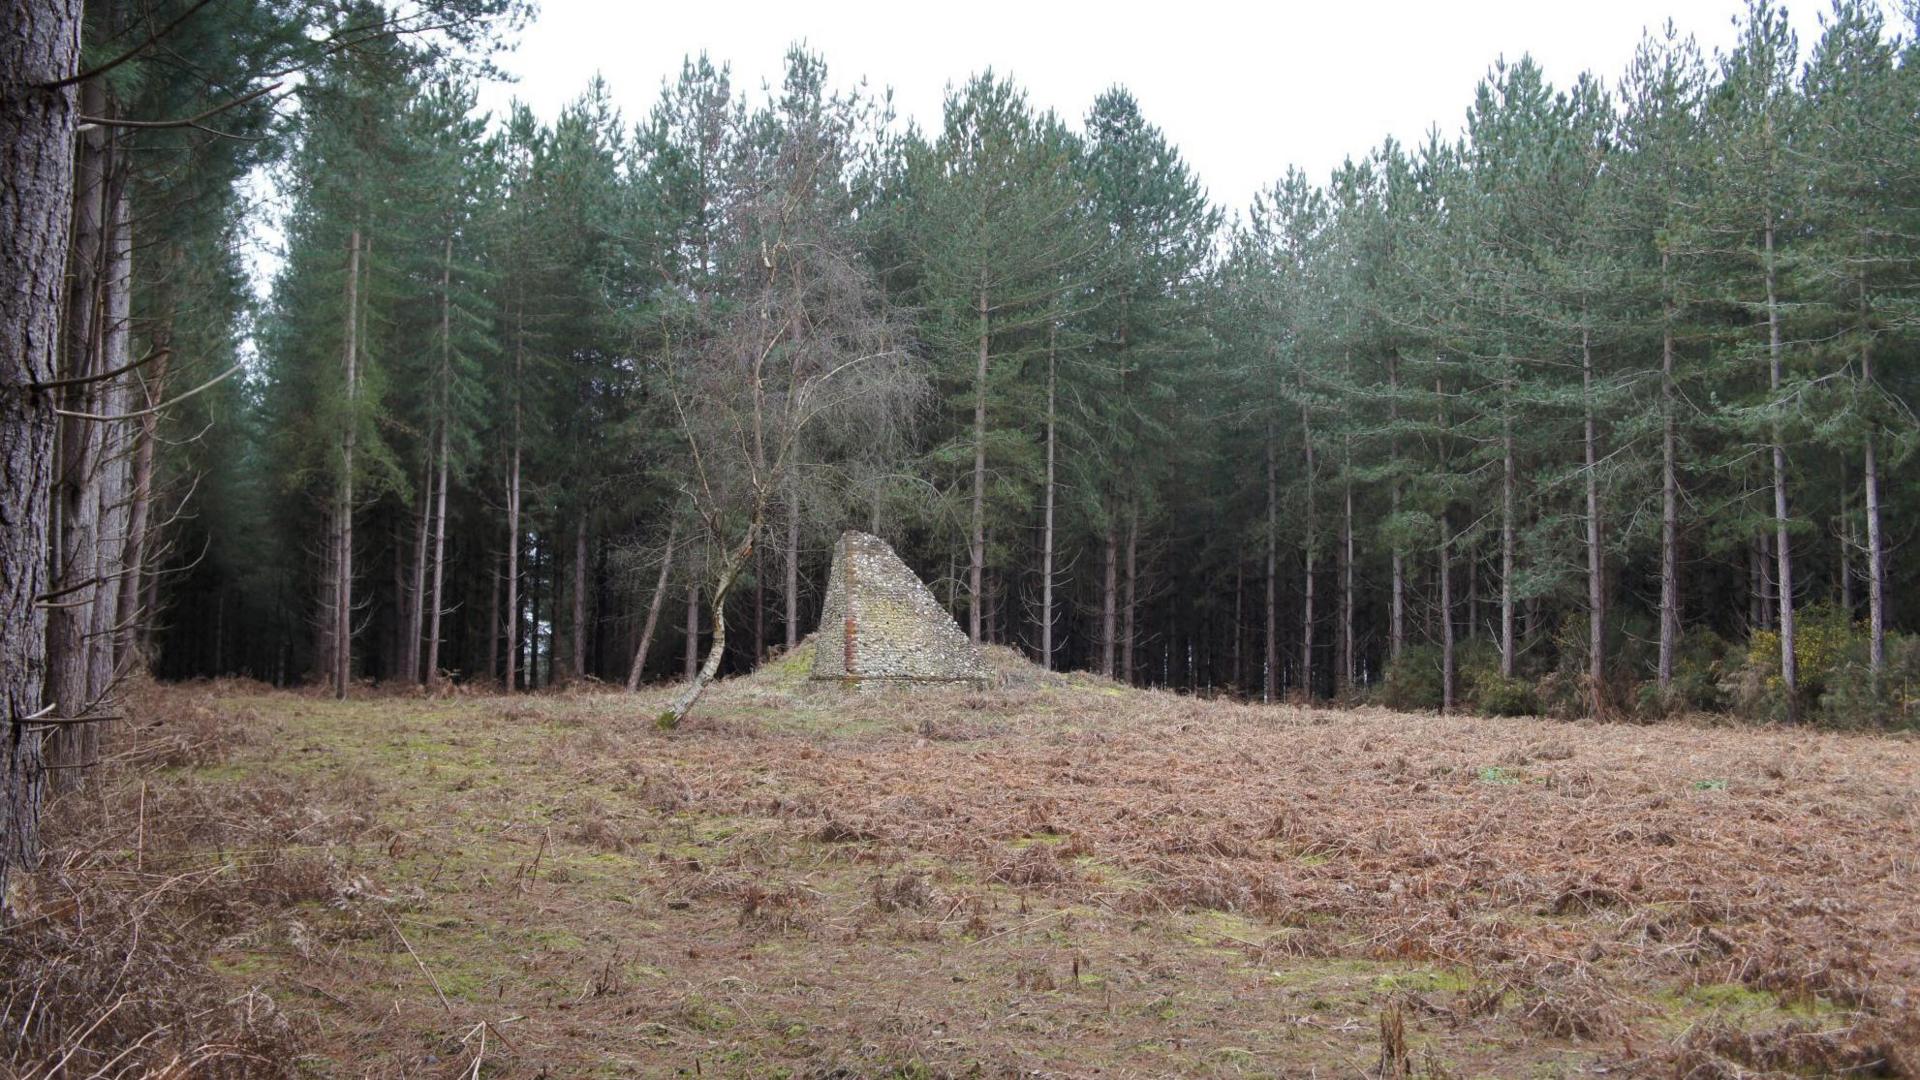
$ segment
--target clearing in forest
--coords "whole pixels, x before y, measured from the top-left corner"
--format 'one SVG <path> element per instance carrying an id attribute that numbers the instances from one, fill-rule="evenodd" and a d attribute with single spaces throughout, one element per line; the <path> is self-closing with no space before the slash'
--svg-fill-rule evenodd
<path id="1" fill-rule="evenodd" d="M 225 1039 L 301 1075 L 1109 1076 L 1288 1075 L 1360 1076 L 1731 1075 L 1912 1070 L 1920 983 L 1920 742 L 1799 730 L 1621 726 L 1242 706 L 1126 689 L 1088 676 L 1050 676 L 996 654 L 996 687 L 857 696 L 809 681 L 810 648 L 719 686 L 678 732 L 653 728 L 660 693 L 330 700 L 233 684 L 144 689 L 118 765 L 54 809 L 54 841 L 77 853 L 37 881 L 43 968 L 82 912 L 96 916 L 85 947 L 112 954 L 133 927 L 218 974 L 190 993 L 194 963 L 136 963 L 128 1000 L 94 1037 L 124 1040 L 169 1007 L 142 994 L 206 1004 L 153 1042 Z M 63 1023 L 113 1004 L 106 976 L 68 983 Z M 22 987 L 46 971 L 15 958 L 6 1023 L 18 1026 Z M 112 1055 L 90 1046 L 73 1059 L 83 1074 Z"/>

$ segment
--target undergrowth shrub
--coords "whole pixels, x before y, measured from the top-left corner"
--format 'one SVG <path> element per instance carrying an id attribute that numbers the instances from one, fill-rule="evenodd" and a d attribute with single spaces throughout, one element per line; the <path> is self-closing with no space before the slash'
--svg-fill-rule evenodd
<path id="1" fill-rule="evenodd" d="M 1486 639 L 1474 639 L 1455 643 L 1455 707 L 1465 710 L 1500 716 L 1534 715 L 1540 713 L 1540 698 L 1532 681 L 1520 676 L 1509 678 L 1500 675 L 1498 649 Z M 1442 664 L 1443 652 L 1439 645 L 1423 644 L 1404 648 L 1400 658 L 1388 665 L 1378 697 L 1381 703 L 1393 709 L 1428 711 L 1442 708 L 1444 690 Z"/>
<path id="2" fill-rule="evenodd" d="M 1503 677 L 1495 671 L 1476 676 L 1473 692 L 1473 706 L 1475 711 L 1496 716 L 1514 716 L 1537 715 L 1541 710 L 1535 686 L 1525 679 Z"/>
<path id="3" fill-rule="evenodd" d="M 1920 635 L 1889 634 L 1887 639 L 1884 671 L 1876 678 L 1871 669 L 1867 641 L 1853 642 L 1838 664 L 1826 675 L 1816 718 L 1821 723 L 1840 728 L 1883 728 L 1897 730 L 1920 730 Z"/>
<path id="4" fill-rule="evenodd" d="M 1864 698 L 1855 684 L 1843 696 L 1845 715 L 1836 714 L 1824 707 L 1824 700 L 1836 674 L 1845 672 L 1841 681 L 1856 684 L 1868 673 L 1866 628 L 1834 604 L 1810 605 L 1796 612 L 1795 657 L 1801 718 L 1859 726 L 1871 725 L 1877 710 L 1892 703 L 1875 701 L 1870 677 Z M 1783 721 L 1790 717 L 1788 693 L 1780 671 L 1781 637 L 1777 630 L 1756 630 L 1750 635 L 1742 666 L 1732 677 L 1734 707 L 1740 717 L 1759 721 Z"/>
<path id="5" fill-rule="evenodd" d="M 1415 644 L 1403 648 L 1400 657 L 1387 665 L 1379 692 L 1379 700 L 1389 708 L 1406 711 L 1431 711 L 1442 707 L 1443 689 L 1440 646 L 1428 644 Z"/>
<path id="6" fill-rule="evenodd" d="M 1694 712 L 1720 712 L 1728 708 L 1729 698 L 1726 687 L 1734 649 L 1726 639 L 1708 629 L 1696 628 L 1683 634 L 1675 656 L 1670 686 L 1663 689 L 1656 679 L 1648 679 L 1639 685 L 1633 696 L 1635 714 L 1644 719 L 1658 719 Z"/>

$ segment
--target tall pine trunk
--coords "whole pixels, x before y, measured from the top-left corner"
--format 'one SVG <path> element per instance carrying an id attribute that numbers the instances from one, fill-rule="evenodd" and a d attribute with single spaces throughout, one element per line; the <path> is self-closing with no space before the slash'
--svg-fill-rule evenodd
<path id="1" fill-rule="evenodd" d="M 1439 566 L 1438 571 L 1440 599 L 1438 617 L 1442 643 L 1442 713 L 1452 712 L 1455 701 L 1455 632 L 1453 616 L 1454 606 L 1452 591 L 1452 539 L 1447 513 L 1442 511 L 1439 522 L 1440 540 L 1438 556 Z"/>
<path id="2" fill-rule="evenodd" d="M 1344 486 L 1343 493 L 1344 497 L 1341 576 L 1342 586 L 1341 604 L 1340 675 L 1341 689 L 1349 689 L 1354 685 L 1356 672 L 1355 607 L 1355 557 L 1353 492 L 1350 480 Z"/>
<path id="3" fill-rule="evenodd" d="M 969 557 L 969 577 L 970 599 L 969 629 L 970 639 L 978 644 L 982 639 L 982 613 L 985 546 L 986 410 L 990 336 L 989 329 L 989 298 L 983 283 L 978 295 L 978 348 L 975 378 L 974 443 L 974 458 Z"/>
<path id="4" fill-rule="evenodd" d="M 407 605 L 407 639 L 402 652 L 406 681 L 423 685 L 425 680 L 422 674 L 422 640 L 425 632 L 426 582 L 429 539 L 432 531 L 434 505 L 433 470 L 435 441 L 429 441 L 429 449 L 423 466 L 419 516 L 415 532 L 414 559 L 406 589 Z"/>
<path id="5" fill-rule="evenodd" d="M 1405 604 L 1406 582 L 1404 553 L 1396 532 L 1391 555 L 1391 592 L 1389 646 L 1390 661 L 1398 661 L 1404 648 L 1405 636 Z M 1394 434 L 1390 441 L 1389 450 L 1394 470 L 1390 493 L 1390 513 L 1396 520 L 1400 512 L 1402 496 L 1402 483 L 1398 468 L 1399 453 L 1398 417 L 1399 380 L 1396 360 L 1389 356 L 1388 367 L 1390 397 L 1389 418 Z"/>
<path id="6" fill-rule="evenodd" d="M 1790 541 L 1786 451 L 1782 438 L 1778 414 L 1772 418 L 1772 479 L 1777 567 L 1778 617 L 1780 644 L 1780 667 L 1789 720 L 1798 721 L 1799 713 L 1792 561 Z M 1775 230 L 1770 209 L 1764 229 L 1765 286 L 1767 307 L 1770 392 L 1777 397 L 1782 381 L 1782 341 L 1774 259 Z"/>
<path id="7" fill-rule="evenodd" d="M 1605 604 L 1603 536 L 1599 502 L 1597 409 L 1594 397 L 1594 366 L 1589 329 L 1582 326 L 1582 377 L 1584 424 L 1583 438 L 1586 517 L 1585 524 L 1589 647 L 1588 666 L 1590 708 L 1594 716 L 1601 717 L 1606 713 L 1605 678 Z"/>
<path id="8" fill-rule="evenodd" d="M 347 403 L 345 427 L 341 436 L 340 472 L 336 507 L 336 545 L 333 588 L 332 681 L 336 698 L 345 698 L 351 678 L 354 483 L 353 477 L 357 435 L 356 408 L 359 352 L 358 333 L 360 324 L 358 319 L 361 252 L 361 235 L 357 224 L 351 231 L 347 274 L 343 352 L 344 394 Z"/>
<path id="9" fill-rule="evenodd" d="M 1103 594 L 1101 618 L 1101 675 L 1112 679 L 1116 674 L 1117 618 L 1117 533 L 1115 524 L 1110 518 L 1105 528 L 1103 550 Z"/>
<path id="10" fill-rule="evenodd" d="M 444 576 L 449 470 L 447 426 L 444 421 L 439 430 L 438 469 L 433 546 L 431 564 L 432 580 L 428 620 L 425 680 L 429 686 L 437 685 L 440 678 L 440 649 L 442 637 L 441 623 L 444 610 Z"/>
<path id="11" fill-rule="evenodd" d="M 57 466 L 50 547 L 52 588 L 46 625 L 47 692 L 60 719 L 72 721 L 91 710 L 87 648 L 92 634 L 98 516 L 97 479 L 102 431 L 96 423 L 73 415 L 61 418 L 57 435 Z M 60 374 L 64 380 L 88 380 L 100 373 L 105 330 L 104 261 L 107 221 L 109 149 L 106 129 L 95 124 L 81 135 L 75 152 L 63 352 Z M 55 774 L 56 787 L 69 787 L 79 778 L 84 724 L 68 722 L 56 729 L 47 757 L 62 770 Z M 95 382 L 68 384 L 61 396 L 61 406 L 70 413 L 95 413 Z M 99 79 L 82 84 L 79 105 L 84 114 L 97 116 L 107 112 L 106 91 Z"/>
<path id="12" fill-rule="evenodd" d="M 1877 679 L 1884 671 L 1887 620 L 1886 567 L 1881 509 L 1878 452 L 1876 433 L 1870 420 L 1864 439 L 1863 457 L 1867 544 L 1867 567 L 1870 641 L 1869 646 L 1871 672 Z M 1866 293 L 1862 282 L 1859 294 L 1862 381 L 1870 395 L 1875 393 L 1871 339 L 1866 332 Z"/>
<path id="13" fill-rule="evenodd" d="M 1265 606 L 1263 700 L 1270 702 L 1277 700 L 1279 663 L 1277 604 L 1277 464 L 1273 424 L 1270 420 L 1267 425 L 1266 454 Z"/>
<path id="14" fill-rule="evenodd" d="M 1316 556 L 1317 538 L 1315 458 L 1309 411 L 1303 404 L 1302 412 L 1304 463 L 1306 490 L 1306 534 L 1304 563 L 1300 685 L 1307 701 L 1312 701 L 1315 695 L 1313 654 L 1314 644 Z"/>
<path id="15" fill-rule="evenodd" d="M 577 525 L 574 559 L 571 605 L 570 677 L 576 681 L 583 680 L 586 674 L 586 618 L 587 570 L 589 547 L 587 520 L 584 515 Z"/>
<path id="16" fill-rule="evenodd" d="M 1663 295 L 1661 375 L 1662 405 L 1662 490 L 1660 598 L 1657 673 L 1658 685 L 1663 692 L 1670 690 L 1680 631 L 1679 487 L 1677 459 L 1677 396 L 1674 318 L 1671 281 L 1667 277 L 1671 255 L 1663 250 L 1661 258 Z"/>
<path id="17" fill-rule="evenodd" d="M 41 729 L 28 722 L 41 716 L 47 619 L 39 598 L 44 589 L 55 432 L 54 394 L 40 387 L 57 377 L 60 299 L 71 219 L 73 134 L 77 109 L 73 87 L 53 85 L 73 75 L 79 51 L 82 6 L 79 0 L 6 0 L 0 8 L 0 192 L 4 192 L 6 225 L 0 231 L 0 338 L 7 361 L 0 364 L 0 490 L 7 492 L 7 511 L 0 515 L 0 716 L 7 724 L 0 752 L 0 909 L 8 903 L 10 875 L 37 862 L 43 770 Z"/>
<path id="18" fill-rule="evenodd" d="M 1053 670 L 1054 579 L 1056 440 L 1057 323 L 1050 323 L 1048 333 L 1046 420 L 1046 450 L 1042 544 L 1042 597 L 1040 617 L 1040 638 L 1041 666 L 1047 670 Z"/>
<path id="19" fill-rule="evenodd" d="M 786 543 L 784 566 L 785 576 L 785 645 L 790 651 L 800 641 L 799 609 L 799 551 L 800 509 L 798 480 L 789 482 Z"/>
<path id="20" fill-rule="evenodd" d="M 1139 522 L 1137 506 L 1128 508 L 1128 527 L 1125 554 L 1125 591 L 1123 627 L 1121 649 L 1121 681 L 1130 685 L 1134 684 L 1138 575 L 1138 552 Z"/>
<path id="21" fill-rule="evenodd" d="M 159 415 L 151 409 L 163 400 L 171 347 L 172 311 L 162 299 L 161 327 L 153 334 L 152 347 L 156 354 L 141 377 L 143 389 L 137 402 L 140 411 L 133 459 L 127 535 L 120 586 L 119 616 L 126 625 L 125 654 L 119 661 L 123 669 L 148 662 L 149 652 L 147 637 L 154 615 L 147 603 L 145 584 L 152 559 L 150 529 Z"/>
<path id="22" fill-rule="evenodd" d="M 98 540 L 93 560 L 94 587 L 93 635 L 88 644 L 89 694 L 94 702 L 108 699 L 123 669 L 121 662 L 125 637 L 119 584 L 125 572 L 130 455 L 128 443 L 130 427 L 124 419 L 102 423 L 99 466 L 96 487 Z M 124 372 L 100 384 L 100 414 L 118 418 L 128 413 L 130 376 L 123 371 L 130 358 L 132 254 L 125 154 L 117 154 L 109 176 L 107 249 L 105 255 L 103 353 L 99 364 L 106 372 Z M 82 760 L 93 760 L 98 750 L 98 725 L 83 726 L 81 745 Z"/>
<path id="23" fill-rule="evenodd" d="M 1438 515 L 1440 538 L 1438 554 L 1438 570 L 1440 601 L 1438 615 L 1442 645 L 1442 714 L 1452 711 L 1455 702 L 1456 674 L 1454 607 L 1452 587 L 1452 548 L 1453 538 L 1447 509 L 1443 506 Z M 1435 378 L 1435 398 L 1439 404 L 1438 427 L 1442 433 L 1448 430 L 1443 379 Z"/>
<path id="24" fill-rule="evenodd" d="M 504 689 L 511 694 L 517 689 L 518 683 L 520 613 L 519 600 L 519 560 L 521 536 L 522 410 L 519 394 L 519 385 L 523 367 L 522 334 L 517 333 L 514 368 L 515 394 L 507 491 L 507 545 L 505 578 L 507 622 L 505 629 L 505 658 Z"/>
<path id="25" fill-rule="evenodd" d="M 1516 463 L 1511 417 L 1503 419 L 1501 515 L 1500 671 L 1503 678 L 1513 679 L 1516 657 L 1514 577 L 1515 570 L 1516 490 Z"/>

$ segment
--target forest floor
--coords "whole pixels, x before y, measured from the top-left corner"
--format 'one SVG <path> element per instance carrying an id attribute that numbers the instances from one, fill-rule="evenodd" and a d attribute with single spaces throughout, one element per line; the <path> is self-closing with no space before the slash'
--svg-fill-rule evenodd
<path id="1" fill-rule="evenodd" d="M 139 689 L 108 769 L 51 808 L 51 840 L 67 855 L 33 882 L 44 955 L 25 964 L 17 931 L 2 1023 L 23 1030 L 24 986 L 64 981 L 64 1006 L 39 1003 L 48 1046 L 112 1005 L 67 1066 L 83 1076 L 139 1029 L 142 1054 L 231 1062 L 225 1075 L 400 1076 L 1583 1076 L 1915 1075 L 1920 1018 L 1920 740 L 1771 728 L 1647 727 L 1234 705 L 1053 675 L 1000 656 L 1003 685 L 990 690 L 854 695 L 809 683 L 791 660 L 718 686 L 677 732 L 652 726 L 666 692 L 328 699 L 234 683 Z"/>

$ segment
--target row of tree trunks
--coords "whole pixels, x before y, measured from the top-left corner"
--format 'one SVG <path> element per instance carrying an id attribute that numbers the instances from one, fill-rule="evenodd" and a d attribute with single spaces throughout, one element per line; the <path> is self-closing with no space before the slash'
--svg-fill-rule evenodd
<path id="1" fill-rule="evenodd" d="M 107 127 L 92 124 L 79 138 L 75 149 L 63 349 L 59 377 L 67 383 L 62 390 L 52 513 L 49 611 L 47 617 L 47 694 L 55 707 L 54 716 L 67 722 L 56 730 L 47 757 L 63 770 L 55 773 L 56 786 L 68 786 L 78 778 L 76 767 L 85 761 L 89 724 L 73 722 L 93 711 L 88 645 L 94 633 L 94 604 L 98 591 L 96 558 L 100 525 L 98 483 L 105 451 L 102 427 L 85 417 L 97 411 L 95 379 L 103 373 L 108 322 L 107 258 L 109 223 L 114 215 L 112 148 Z M 101 116 L 108 111 L 106 88 L 96 79 L 83 82 L 78 103 L 84 115 Z"/>

